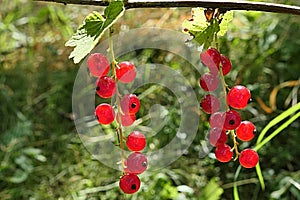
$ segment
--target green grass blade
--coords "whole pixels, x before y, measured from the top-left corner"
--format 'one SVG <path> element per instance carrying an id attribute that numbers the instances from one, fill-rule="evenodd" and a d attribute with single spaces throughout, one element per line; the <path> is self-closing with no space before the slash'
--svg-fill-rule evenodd
<path id="1" fill-rule="evenodd" d="M 263 140 L 264 137 L 268 130 L 277 124 L 297 111 L 300 110 L 300 103 L 299 103 L 294 106 L 290 108 L 272 120 L 262 131 L 257 140 L 257 145 L 253 149 L 257 151 L 266 144 L 283 130 L 292 123 L 298 118 L 300 117 L 300 112 L 297 113 L 284 123 L 276 129 L 276 130 Z M 265 185 L 264 180 L 261 169 L 259 163 L 256 166 L 256 172 L 259 179 L 260 184 L 263 191 L 265 189 Z"/>
<path id="2" fill-rule="evenodd" d="M 300 112 L 297 113 L 297 114 L 292 117 L 284 123 L 271 134 L 261 142 L 256 145 L 254 149 L 255 150 L 257 151 L 267 143 L 273 138 L 277 135 L 288 126 L 292 123 L 299 117 L 300 117 Z M 299 105 L 300 105 L 300 104 L 296 104 Z"/>
<path id="3" fill-rule="evenodd" d="M 235 174 L 234 176 L 233 191 L 234 200 L 239 200 L 239 197 L 237 183 L 237 179 L 241 169 L 241 164 L 237 169 Z"/>
<path id="4" fill-rule="evenodd" d="M 300 103 L 299 103 L 285 111 L 279 115 L 271 121 L 269 123 L 261 132 L 257 140 L 256 144 L 258 145 L 263 139 L 268 130 L 286 118 L 295 112 L 299 110 L 300 110 Z"/>
<path id="5" fill-rule="evenodd" d="M 265 190 L 265 185 L 264 180 L 261 169 L 258 161 L 258 164 L 256 166 L 256 172 L 259 179 L 259 180 L 262 190 Z"/>

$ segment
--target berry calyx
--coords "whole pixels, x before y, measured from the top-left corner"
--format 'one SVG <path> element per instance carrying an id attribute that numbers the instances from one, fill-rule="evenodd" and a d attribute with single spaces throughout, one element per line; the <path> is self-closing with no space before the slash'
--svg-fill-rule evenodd
<path id="1" fill-rule="evenodd" d="M 120 63 L 119 63 L 116 69 L 116 76 L 119 81 L 125 83 L 129 83 L 133 81 L 135 79 L 136 75 L 136 69 L 133 63 L 125 61 Z"/>
<path id="2" fill-rule="evenodd" d="M 140 107 L 140 102 L 138 97 L 134 94 L 127 94 L 123 96 L 120 103 L 121 104 L 121 108 L 123 112 L 123 113 L 128 114 L 133 114 L 137 113 Z"/>
<path id="3" fill-rule="evenodd" d="M 140 187 L 140 180 L 138 176 L 134 174 L 126 174 L 121 177 L 119 182 L 119 186 L 122 191 L 127 194 L 132 194 L 138 191 Z"/>
<path id="4" fill-rule="evenodd" d="M 124 115 L 120 113 L 118 113 L 116 117 L 117 122 L 122 124 L 122 126 L 131 126 L 134 122 L 136 119 L 136 118 L 135 114 L 124 114 Z"/>
<path id="5" fill-rule="evenodd" d="M 106 76 L 103 76 L 99 78 L 96 84 L 96 91 L 99 96 L 103 98 L 108 98 L 112 97 L 115 93 L 116 89 L 116 84 L 115 80 L 110 77 Z"/>
<path id="6" fill-rule="evenodd" d="M 256 129 L 255 125 L 252 122 L 248 121 L 242 121 L 240 125 L 238 126 L 236 130 L 236 134 L 239 139 L 243 141 L 249 141 L 253 139 L 255 135 Z"/>
<path id="7" fill-rule="evenodd" d="M 217 146 L 215 150 L 215 155 L 218 161 L 223 162 L 228 162 L 232 159 L 233 155 L 233 151 L 232 153 L 231 148 L 229 145 L 225 144 L 221 144 L 217 145 Z"/>
<path id="8" fill-rule="evenodd" d="M 98 53 L 95 53 L 90 55 L 87 61 L 87 63 L 90 74 L 96 77 L 106 76 L 110 69 L 110 64 L 107 58 L 102 54 Z"/>
<path id="9" fill-rule="evenodd" d="M 230 72 L 232 65 L 229 59 L 229 58 L 224 55 L 221 54 L 220 57 L 221 58 L 222 72 L 224 76 L 228 74 Z"/>
<path id="10" fill-rule="evenodd" d="M 225 118 L 224 127 L 222 127 L 226 130 L 233 130 L 237 128 L 240 124 L 241 122 L 241 118 L 238 112 L 234 110 L 230 110 L 225 113 Z"/>
<path id="11" fill-rule="evenodd" d="M 134 131 L 130 133 L 127 138 L 126 144 L 129 150 L 139 152 L 137 151 L 141 151 L 145 148 L 146 144 L 146 139 L 144 135 L 138 131 Z"/>
<path id="12" fill-rule="evenodd" d="M 225 144 L 228 138 L 228 137 L 225 130 L 222 129 L 218 127 L 216 127 L 209 130 L 209 139 L 210 143 L 212 146 L 216 146 L 220 144 Z"/>
<path id="13" fill-rule="evenodd" d="M 202 89 L 203 87 L 203 90 L 208 91 L 215 91 L 219 86 L 220 81 L 218 77 L 218 76 L 215 75 L 211 73 L 205 73 L 201 76 L 200 81 L 200 85 Z"/>
<path id="14" fill-rule="evenodd" d="M 239 85 L 235 85 L 237 86 L 232 87 L 228 93 L 227 97 L 227 101 L 229 105 L 233 108 L 238 109 L 242 109 L 246 107 L 251 97 L 251 92 L 250 94 L 249 88 L 248 90 L 245 86 Z"/>
<path id="15" fill-rule="evenodd" d="M 209 122 L 211 128 L 213 128 L 217 127 L 223 129 L 224 124 L 225 120 L 225 112 L 217 112 L 213 113 L 210 117 Z"/>
<path id="16" fill-rule="evenodd" d="M 129 173 L 136 174 L 140 174 L 144 172 L 147 169 L 148 163 L 146 156 L 139 152 L 132 152 L 128 157 L 126 161 L 127 166 L 127 170 Z"/>
<path id="17" fill-rule="evenodd" d="M 220 54 L 218 50 L 214 48 L 210 48 L 200 54 L 200 58 L 203 64 L 207 66 L 212 74 L 217 75 L 219 71 L 219 65 L 221 61 L 221 59 Z"/>
<path id="18" fill-rule="evenodd" d="M 113 122 L 115 117 L 115 113 L 111 105 L 110 105 L 106 103 L 101 103 L 103 104 L 98 105 L 95 110 L 95 115 L 99 123 L 105 125 L 109 124 Z"/>
<path id="19" fill-rule="evenodd" d="M 240 154 L 239 161 L 242 166 L 246 168 L 252 168 L 256 166 L 259 160 L 259 156 L 258 156 L 257 152 L 252 149 L 244 149 Z"/>
<path id="20" fill-rule="evenodd" d="M 201 106 L 204 112 L 208 113 L 206 114 L 211 114 L 219 110 L 220 106 L 220 104 L 219 100 L 216 96 L 212 94 L 207 94 L 209 95 L 204 96 L 202 100 L 201 101 Z"/>

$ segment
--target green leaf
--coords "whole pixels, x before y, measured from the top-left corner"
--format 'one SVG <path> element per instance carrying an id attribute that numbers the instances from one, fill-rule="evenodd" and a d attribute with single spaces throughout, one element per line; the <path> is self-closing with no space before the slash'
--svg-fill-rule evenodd
<path id="1" fill-rule="evenodd" d="M 22 170 L 18 169 L 15 170 L 17 171 L 15 171 L 13 176 L 8 178 L 8 181 L 14 183 L 19 183 L 23 182 L 27 179 L 28 175 L 28 173 Z"/>
<path id="2" fill-rule="evenodd" d="M 192 14 L 193 20 L 184 20 L 183 24 L 183 28 L 187 28 L 188 30 L 195 31 L 201 31 L 205 30 L 208 26 L 209 24 L 206 20 L 206 18 L 204 14 L 204 8 L 192 8 Z"/>
<path id="3" fill-rule="evenodd" d="M 219 25 L 218 19 L 212 19 L 212 21 L 208 23 L 204 14 L 204 8 L 193 8 L 192 11 L 193 20 L 184 20 L 183 25 L 182 23 L 183 28 L 188 30 L 187 32 L 193 36 L 194 36 L 193 41 L 194 42 L 198 43 L 200 45 L 204 45 L 204 48 L 208 48 L 214 40 L 215 34 L 219 36 L 223 36 L 226 32 L 228 27 L 229 22 L 232 21 L 233 16 L 233 12 L 231 11 L 226 12 L 221 18 L 222 20 L 220 24 Z"/>
<path id="4" fill-rule="evenodd" d="M 220 29 L 218 22 L 214 18 L 211 23 L 205 30 L 197 32 L 198 31 L 190 31 L 190 32 L 194 37 L 194 41 L 201 45 L 203 44 L 204 45 L 204 49 L 208 49 L 207 48 L 212 45 L 211 44 L 214 40 L 215 33 L 217 33 Z"/>
<path id="5" fill-rule="evenodd" d="M 200 199 L 207 200 L 216 200 L 220 199 L 220 198 L 224 191 L 219 185 L 216 180 L 217 179 L 212 179 L 205 187 L 203 191 Z"/>
<path id="6" fill-rule="evenodd" d="M 222 20 L 220 24 L 220 31 L 218 32 L 218 36 L 224 36 L 227 31 L 229 23 L 232 21 L 233 17 L 233 11 L 227 11 L 222 18 Z"/>
<path id="7" fill-rule="evenodd" d="M 72 57 L 75 63 L 79 63 L 98 43 L 104 32 L 114 24 L 124 13 L 124 6 L 122 1 L 112 1 L 109 5 L 104 11 L 105 18 L 99 13 L 95 11 L 86 17 L 83 23 L 73 35 L 70 40 L 66 42 L 65 46 L 74 47 L 74 49 L 69 56 L 70 60 Z"/>

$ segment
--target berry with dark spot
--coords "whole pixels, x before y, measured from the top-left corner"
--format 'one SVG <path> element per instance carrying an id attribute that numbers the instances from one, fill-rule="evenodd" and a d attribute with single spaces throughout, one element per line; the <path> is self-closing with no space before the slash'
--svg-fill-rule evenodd
<path id="1" fill-rule="evenodd" d="M 138 191 L 140 187 L 140 180 L 138 176 L 134 174 L 126 174 L 122 176 L 119 182 L 119 186 L 122 191 L 127 194 L 132 194 Z"/>

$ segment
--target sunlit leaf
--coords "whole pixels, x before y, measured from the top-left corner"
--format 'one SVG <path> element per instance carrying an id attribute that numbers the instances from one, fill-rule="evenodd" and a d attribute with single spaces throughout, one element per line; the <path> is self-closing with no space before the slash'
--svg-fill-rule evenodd
<path id="1" fill-rule="evenodd" d="M 222 20 L 220 24 L 220 31 L 218 32 L 218 36 L 224 36 L 227 31 L 229 23 L 232 21 L 233 17 L 233 11 L 227 11 L 222 18 Z"/>
<path id="2" fill-rule="evenodd" d="M 124 12 L 124 6 L 122 1 L 112 1 L 109 5 L 104 11 L 104 17 L 99 13 L 94 11 L 94 12 L 87 16 L 83 23 L 69 41 L 67 41 L 65 45 L 70 47 L 74 47 L 74 49 L 69 56 L 70 60 L 72 57 L 75 63 L 79 63 L 98 43 L 104 32 L 116 22 L 118 18 L 122 16 Z"/>
<path id="3" fill-rule="evenodd" d="M 204 45 L 204 48 L 208 48 L 212 43 L 214 40 L 215 35 L 222 36 L 226 33 L 228 26 L 229 22 L 232 21 L 233 16 L 233 12 L 231 11 L 226 12 L 222 17 L 221 15 L 221 23 L 219 23 L 219 19 L 214 18 L 209 20 L 211 21 L 207 23 L 207 11 L 205 14 L 205 9 L 203 8 L 193 8 L 192 11 L 192 19 L 188 20 L 184 20 L 183 25 L 182 25 L 184 30 L 187 30 L 184 32 L 188 33 L 194 37 L 192 41 L 197 43 L 199 45 Z"/>

